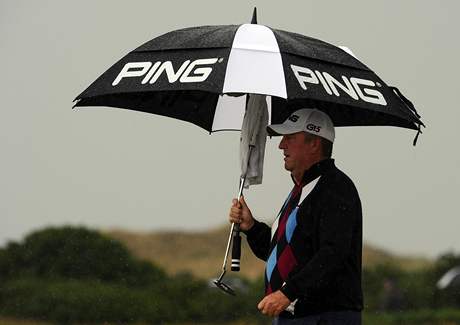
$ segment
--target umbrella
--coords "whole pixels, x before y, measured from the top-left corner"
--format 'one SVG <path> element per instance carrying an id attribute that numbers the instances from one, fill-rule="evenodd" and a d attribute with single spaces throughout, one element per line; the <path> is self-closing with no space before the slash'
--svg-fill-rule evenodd
<path id="1" fill-rule="evenodd" d="M 413 105 L 397 88 L 389 86 L 372 71 L 347 50 L 313 38 L 257 24 L 256 13 L 254 9 L 252 24 L 191 27 L 170 32 L 149 41 L 130 52 L 113 65 L 76 98 L 74 107 L 93 106 L 108 106 L 153 113 L 193 123 L 211 133 L 220 130 L 240 130 L 248 101 L 247 94 L 266 95 L 269 113 L 268 123 L 281 123 L 294 110 L 304 107 L 314 107 L 328 114 L 336 126 L 385 125 L 418 130 L 414 142 L 414 146 L 423 124 Z M 228 243 L 226 252 L 221 280 L 225 271 L 225 264 L 230 243 Z M 244 181 L 240 188 L 240 195 Z"/>
<path id="2" fill-rule="evenodd" d="M 171 117 L 193 123 L 211 132 L 221 129 L 235 129 L 235 124 L 223 125 L 213 117 L 228 118 L 223 111 L 233 111 L 226 94 L 241 94 L 252 93 L 272 96 L 272 122 L 280 124 L 293 110 L 304 106 L 315 107 L 328 113 L 336 126 L 373 125 L 388 125 L 417 129 L 423 124 L 410 103 L 395 88 L 387 86 L 377 75 L 352 55 L 338 47 L 316 39 L 256 24 L 206 26 L 187 28 L 170 32 L 149 41 L 129 53 L 110 68 L 76 98 L 76 106 L 110 106 L 137 110 Z"/>
<path id="3" fill-rule="evenodd" d="M 456 266 L 447 271 L 438 281 L 436 285 L 438 289 L 442 290 L 452 286 L 459 286 L 460 284 L 460 266 Z"/>

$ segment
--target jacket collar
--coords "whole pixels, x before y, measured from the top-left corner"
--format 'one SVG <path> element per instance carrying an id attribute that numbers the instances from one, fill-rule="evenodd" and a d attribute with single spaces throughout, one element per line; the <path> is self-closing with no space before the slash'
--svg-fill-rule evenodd
<path id="1" fill-rule="evenodd" d="M 334 159 L 330 158 L 328 158 L 318 162 L 313 165 L 308 169 L 305 171 L 302 180 L 302 187 L 309 183 L 315 179 L 319 176 L 323 175 L 324 173 L 334 167 L 335 167 Z M 295 181 L 291 174 L 291 177 L 295 185 Z"/>

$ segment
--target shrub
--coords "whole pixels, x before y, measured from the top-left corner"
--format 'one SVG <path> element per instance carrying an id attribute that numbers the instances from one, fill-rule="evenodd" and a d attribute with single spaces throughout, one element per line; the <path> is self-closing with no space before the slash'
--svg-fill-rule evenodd
<path id="1" fill-rule="evenodd" d="M 4 249 L 0 251 L 0 265 L 2 278 L 6 279 L 19 276 L 45 278 L 56 278 L 98 280 L 105 282 L 120 283 L 137 286 L 150 285 L 164 280 L 167 276 L 162 270 L 148 262 L 136 260 L 120 242 L 104 236 L 95 231 L 80 227 L 64 227 L 60 228 L 49 228 L 35 232 L 27 236 L 23 243 L 11 243 Z"/>
<path id="2" fill-rule="evenodd" d="M 156 303 L 154 299 L 162 299 L 159 294 L 152 289 L 147 288 L 141 289 L 135 289 L 119 285 L 91 281 L 73 280 L 45 281 L 37 279 L 23 279 L 12 280 L 3 286 L 0 297 L 1 314 L 24 318 L 32 318 L 56 322 L 61 324 L 86 323 L 119 322 L 126 323 L 144 320 L 149 314 L 152 322 L 157 323 L 167 318 L 167 310 L 162 309 L 165 305 Z"/>

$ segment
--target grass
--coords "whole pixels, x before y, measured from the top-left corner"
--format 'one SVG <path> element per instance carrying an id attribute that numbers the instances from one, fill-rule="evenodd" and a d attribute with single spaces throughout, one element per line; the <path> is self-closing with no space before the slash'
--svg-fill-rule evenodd
<path id="1" fill-rule="evenodd" d="M 131 253 L 137 257 L 151 261 L 165 269 L 167 273 L 172 274 L 183 272 L 189 272 L 198 278 L 207 279 L 218 276 L 220 272 L 227 241 L 229 228 L 225 226 L 217 229 L 200 232 L 183 232 L 177 231 L 146 233 L 132 232 L 121 230 L 115 230 L 104 232 L 109 236 L 120 241 L 127 246 Z M 409 271 L 426 268 L 434 262 L 424 257 L 400 256 L 385 251 L 369 244 L 365 244 L 363 250 L 363 267 L 370 267 L 380 264 L 392 264 Z M 259 278 L 263 275 L 265 264 L 252 254 L 244 238 L 242 242 L 241 270 L 239 275 L 252 280 Z"/>
<path id="2" fill-rule="evenodd" d="M 51 323 L 33 320 L 22 320 L 14 318 L 12 318 L 0 317 L 0 324 L 3 325 L 51 325 Z"/>
<path id="3" fill-rule="evenodd" d="M 430 310 L 424 310 L 422 311 L 411 311 L 399 313 L 363 313 L 363 325 L 460 325 L 460 311 L 456 310 L 442 310 L 438 311 Z M 52 323 L 30 320 L 23 320 L 11 318 L 0 317 L 0 325 L 53 325 Z M 208 323 L 200 323 L 200 325 L 252 325 L 255 323 L 250 320 L 238 320 L 224 324 Z M 190 322 L 185 323 L 169 323 L 165 325 L 193 325 L 198 323 Z M 117 323 L 104 323 L 102 324 L 90 324 L 93 325 L 120 325 Z M 151 325 L 146 323 L 134 323 L 128 325 Z M 77 324 L 80 325 L 91 325 L 89 324 Z M 267 320 L 267 324 L 271 323 Z"/>
<path id="4" fill-rule="evenodd" d="M 0 317 L 0 325 L 56 325 L 52 323 L 34 320 L 26 320 L 14 318 L 4 317 Z M 101 324 L 74 324 L 77 325 L 120 325 L 120 323 L 115 323 L 105 322 Z M 143 323 L 132 323 L 128 325 L 149 325 L 151 324 Z M 187 325 L 185 324 L 180 324 L 183 325 Z"/>

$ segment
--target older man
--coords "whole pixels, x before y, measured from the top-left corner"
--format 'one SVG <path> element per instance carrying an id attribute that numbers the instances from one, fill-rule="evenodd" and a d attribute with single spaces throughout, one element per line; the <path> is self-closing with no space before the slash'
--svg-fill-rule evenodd
<path id="1" fill-rule="evenodd" d="M 316 109 L 302 109 L 295 112 L 282 124 L 267 126 L 268 133 L 273 136 L 282 136 L 279 146 L 284 155 L 284 168 L 290 172 L 294 185 L 271 228 L 255 219 L 243 198 L 233 200 L 229 215 L 229 221 L 238 223 L 242 231 L 246 233 L 248 242 L 254 254 L 266 262 L 265 279 L 265 296 L 258 305 L 259 310 L 264 314 L 275 317 L 273 324 L 361 324 L 362 297 L 361 280 L 362 234 L 362 216 L 361 205 L 358 193 L 352 181 L 336 167 L 331 156 L 335 135 L 333 123 L 325 113 Z"/>

